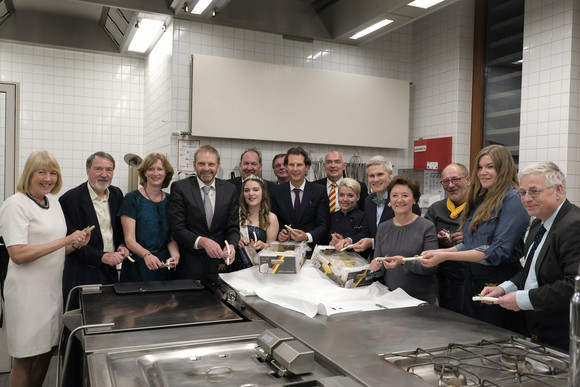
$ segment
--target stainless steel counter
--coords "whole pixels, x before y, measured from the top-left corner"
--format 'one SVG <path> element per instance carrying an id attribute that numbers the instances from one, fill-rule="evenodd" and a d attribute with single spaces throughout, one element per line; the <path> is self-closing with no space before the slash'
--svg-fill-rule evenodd
<path id="1" fill-rule="evenodd" d="M 282 328 L 308 345 L 318 354 L 338 366 L 340 370 L 368 386 L 391 385 L 395 386 L 424 387 L 425 383 L 382 359 L 381 354 L 419 348 L 446 347 L 450 342 L 471 343 L 483 340 L 503 340 L 516 334 L 444 309 L 430 305 L 409 308 L 340 314 L 327 317 L 318 315 L 312 318 L 267 302 L 256 297 L 240 297 L 242 301 L 258 315 L 272 324 Z"/>

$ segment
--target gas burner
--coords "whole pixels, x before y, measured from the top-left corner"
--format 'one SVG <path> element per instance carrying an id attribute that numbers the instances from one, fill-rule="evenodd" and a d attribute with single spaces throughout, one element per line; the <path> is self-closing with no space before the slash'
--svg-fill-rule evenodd
<path id="1" fill-rule="evenodd" d="M 441 387 L 463 386 L 467 386 L 467 380 L 464 374 L 461 373 L 459 367 L 461 363 L 460 361 L 451 357 L 443 356 L 436 356 L 432 358 L 433 363 L 434 363 L 433 367 L 434 371 L 439 375 L 440 383 Z"/>
<path id="2" fill-rule="evenodd" d="M 527 350 L 520 347 L 514 346 L 501 346 L 499 350 L 501 354 L 501 362 L 505 365 L 511 370 L 516 371 L 523 374 L 532 373 L 534 372 L 534 366 L 525 358 L 529 353 Z"/>
<path id="3" fill-rule="evenodd" d="M 512 338 L 495 342 L 484 340 L 480 342 L 468 344 L 462 344 L 452 343 L 445 347 L 431 348 L 382 355 L 386 361 L 390 362 L 423 380 L 428 386 L 449 387 L 460 386 L 529 387 L 541 386 L 568 387 L 568 355 L 530 342 L 524 339 Z"/>

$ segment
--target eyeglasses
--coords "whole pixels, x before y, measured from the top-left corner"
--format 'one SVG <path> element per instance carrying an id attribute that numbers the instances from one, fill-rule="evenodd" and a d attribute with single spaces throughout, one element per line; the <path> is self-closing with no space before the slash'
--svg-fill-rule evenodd
<path id="1" fill-rule="evenodd" d="M 522 199 L 523 199 L 527 193 L 531 198 L 537 198 L 541 193 L 543 191 L 550 188 L 553 188 L 553 186 L 549 186 L 542 189 L 537 190 L 533 189 L 528 191 L 520 190 L 519 189 L 517 193 L 521 200 Z"/>
<path id="2" fill-rule="evenodd" d="M 441 180 L 440 182 L 443 187 L 447 187 L 450 183 L 454 183 L 452 184 L 457 185 L 460 181 L 466 177 L 467 176 L 462 176 L 464 177 L 455 177 L 451 179 Z"/>

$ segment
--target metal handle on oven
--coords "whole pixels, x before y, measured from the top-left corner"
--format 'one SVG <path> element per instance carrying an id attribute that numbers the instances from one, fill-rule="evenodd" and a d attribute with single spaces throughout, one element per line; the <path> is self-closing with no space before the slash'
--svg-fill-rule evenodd
<path id="1" fill-rule="evenodd" d="M 114 323 L 104 323 L 102 324 L 91 324 L 79 326 L 73 329 L 68 337 L 63 360 L 62 364 L 58 365 L 58 359 L 57 359 L 56 382 L 56 387 L 62 387 L 63 379 L 62 377 L 65 373 L 69 358 L 72 342 L 76 333 L 82 330 L 85 330 L 99 328 L 112 328 L 114 325 Z M 57 356 L 60 357 L 60 350 Z"/>

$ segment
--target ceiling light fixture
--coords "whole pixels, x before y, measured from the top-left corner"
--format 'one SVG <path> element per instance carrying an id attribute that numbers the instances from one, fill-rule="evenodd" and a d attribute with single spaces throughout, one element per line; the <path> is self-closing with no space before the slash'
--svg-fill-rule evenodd
<path id="1" fill-rule="evenodd" d="M 192 14 L 201 15 L 208 7 L 211 4 L 212 0 L 199 0 L 191 12 Z"/>
<path id="2" fill-rule="evenodd" d="M 426 9 L 431 7 L 444 1 L 445 0 L 415 0 L 408 4 L 410 6 Z"/>
<path id="3" fill-rule="evenodd" d="M 147 51 L 153 41 L 159 34 L 163 30 L 164 22 L 160 20 L 142 19 L 138 24 L 137 29 L 130 44 L 129 43 L 128 51 L 143 53 Z"/>
<path id="4" fill-rule="evenodd" d="M 393 22 L 393 20 L 388 19 L 384 19 L 360 31 L 354 35 L 349 38 L 355 40 L 365 36 L 383 27 Z"/>

